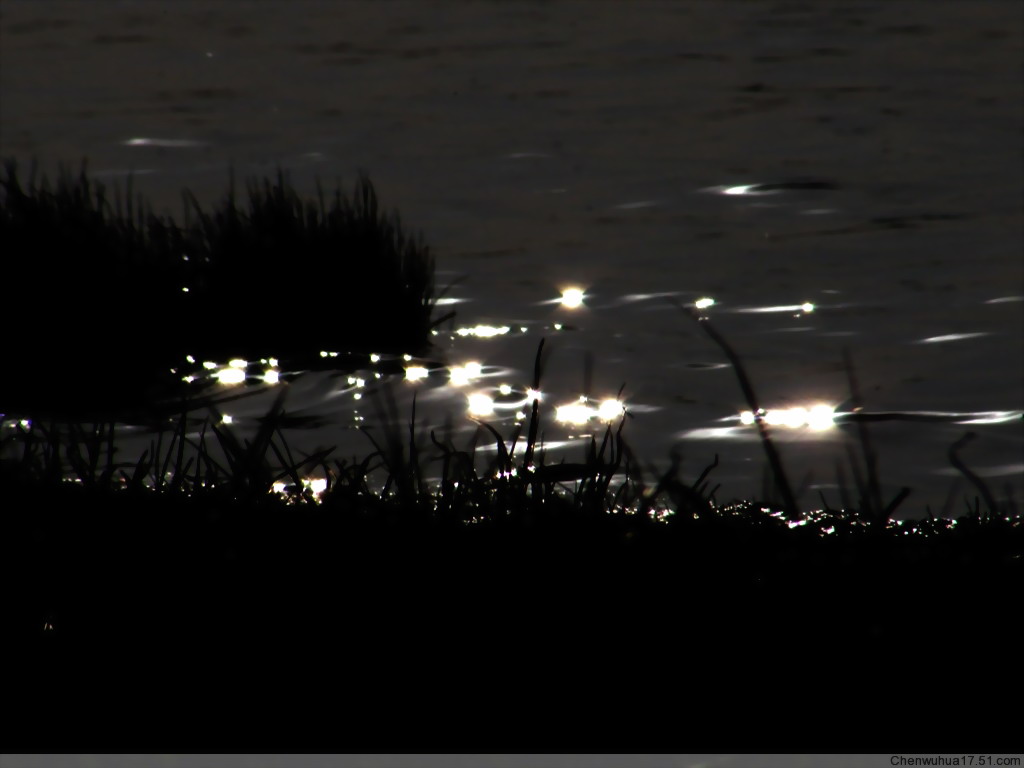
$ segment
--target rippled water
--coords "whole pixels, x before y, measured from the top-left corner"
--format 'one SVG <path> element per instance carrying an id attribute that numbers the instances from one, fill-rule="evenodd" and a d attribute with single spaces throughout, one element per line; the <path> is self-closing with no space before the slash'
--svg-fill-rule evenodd
<path id="1" fill-rule="evenodd" d="M 312 192 L 314 177 L 349 184 L 360 167 L 368 171 L 386 205 L 395 207 L 433 246 L 456 320 L 439 328 L 434 364 L 480 363 L 480 377 L 456 388 L 440 364 L 424 381 L 394 381 L 400 412 L 408 415 L 414 390 L 423 423 L 440 426 L 448 413 L 466 441 L 476 425 L 466 415 L 469 393 L 488 394 L 509 407 L 486 420 L 514 424 L 541 337 L 550 350 L 542 385 L 547 444 L 571 457 L 580 438 L 603 427 L 556 424 L 554 409 L 588 395 L 598 403 L 619 393 L 631 415 L 624 433 L 640 456 L 661 467 L 675 446 L 692 478 L 719 452 L 721 498 L 758 492 L 764 460 L 752 428 L 739 422 L 746 403 L 722 352 L 674 304 L 714 298 L 705 312 L 746 362 L 764 408 L 843 404 L 850 398 L 842 350 L 852 353 L 867 412 L 932 414 L 915 420 L 891 419 L 871 424 L 888 497 L 905 484 L 915 489 L 900 513 L 963 509 L 963 494 L 975 495 L 948 462 L 948 448 L 968 430 L 980 435 L 961 455 L 1001 498 L 1024 499 L 1024 347 L 1022 18 L 1011 3 L 743 3 L 519 3 L 240 3 L 6 3 L 1 22 L 2 153 L 45 165 L 88 157 L 95 176 L 117 182 L 134 169 L 135 186 L 162 209 L 179 216 L 182 186 L 211 202 L 224 191 L 229 163 L 239 175 L 264 175 L 283 165 L 298 188 Z M 287 407 L 323 416 L 327 424 L 308 433 L 309 443 L 339 444 L 342 454 L 365 453 L 370 443 L 351 426 L 374 424 L 372 366 L 357 382 L 317 375 L 296 380 Z M 835 465 L 855 431 L 841 425 L 825 430 L 780 427 L 775 432 L 804 506 L 818 505 L 818 490 L 837 505 Z M 268 401 L 240 402 L 232 415 L 242 428 Z M 583 290 L 583 305 L 569 309 L 559 299 L 572 286 Z M 510 330 L 482 337 L 457 332 L 479 326 Z"/>

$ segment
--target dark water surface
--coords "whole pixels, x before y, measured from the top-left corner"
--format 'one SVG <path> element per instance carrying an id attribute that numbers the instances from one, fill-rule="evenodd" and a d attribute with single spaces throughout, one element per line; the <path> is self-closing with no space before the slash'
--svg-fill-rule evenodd
<path id="1" fill-rule="evenodd" d="M 301 191 L 313 193 L 315 177 L 350 185 L 358 168 L 367 170 L 383 200 L 432 244 L 457 320 L 438 329 L 436 361 L 451 366 L 479 362 L 482 376 L 457 388 L 440 367 L 425 382 L 393 382 L 403 415 L 418 390 L 418 419 L 439 426 L 448 414 L 466 441 L 477 426 L 466 415 L 468 393 L 485 394 L 511 404 L 530 383 L 537 343 L 547 337 L 551 353 L 542 384 L 546 442 L 572 460 L 580 437 L 604 429 L 598 419 L 577 427 L 556 423 L 555 408 L 586 394 L 598 402 L 624 389 L 629 443 L 652 465 L 665 466 L 671 447 L 682 451 L 684 476 L 693 478 L 719 452 L 720 499 L 758 494 L 764 461 L 753 430 L 738 421 L 746 403 L 722 353 L 670 301 L 716 300 L 706 311 L 746 362 L 765 408 L 839 404 L 849 399 L 842 349 L 850 348 L 868 411 L 941 414 L 937 419 L 873 423 L 886 495 L 914 488 L 900 515 L 964 511 L 963 496 L 976 494 L 948 462 L 949 446 L 969 430 L 980 436 L 961 455 L 1001 499 L 1024 500 L 1024 301 L 1022 143 L 1024 120 L 1024 17 L 1018 4 L 1001 2 L 713 3 L 436 2 L 346 3 L 8 2 L 0 19 L 0 150 L 25 164 L 36 155 L 46 171 L 87 156 L 95 176 L 122 184 L 128 172 L 157 209 L 180 218 L 183 186 L 208 203 L 224 193 L 230 164 L 240 177 L 268 175 L 283 166 Z M 312 375 L 293 383 L 287 408 L 322 416 L 325 424 L 297 441 L 340 446 L 340 455 L 366 454 L 370 443 L 352 427 L 375 424 L 372 368 L 358 382 Z M 843 425 L 832 429 L 782 428 L 775 430 L 804 508 L 839 503 L 835 466 L 855 432 Z M 230 409 L 241 429 L 270 402 L 262 397 Z M 558 302 L 563 289 L 583 288 L 584 306 L 571 310 Z M 489 339 L 456 333 L 480 325 L 509 329 Z M 484 418 L 512 426 L 517 407 Z"/>

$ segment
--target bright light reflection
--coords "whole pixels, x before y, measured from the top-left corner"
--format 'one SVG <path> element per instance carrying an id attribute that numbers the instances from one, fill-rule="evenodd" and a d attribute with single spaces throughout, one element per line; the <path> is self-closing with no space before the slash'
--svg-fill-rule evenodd
<path id="1" fill-rule="evenodd" d="M 492 398 L 484 393 L 473 393 L 468 396 L 468 411 L 471 416 L 485 416 L 493 414 L 494 410 L 494 403 Z"/>
<path id="2" fill-rule="evenodd" d="M 1024 414 L 1019 411 L 1014 412 L 991 412 L 974 414 L 974 418 L 958 422 L 962 424 L 988 424 L 1003 423 L 1021 419 Z"/>
<path id="3" fill-rule="evenodd" d="M 584 291 L 576 287 L 571 287 L 563 290 L 561 297 L 561 305 L 567 308 L 572 309 L 582 306 L 584 299 Z"/>
<path id="4" fill-rule="evenodd" d="M 699 429 L 690 429 L 680 435 L 682 437 L 693 440 L 745 440 L 751 438 L 751 433 L 743 429 L 736 427 L 707 427 Z"/>
<path id="5" fill-rule="evenodd" d="M 277 384 L 279 381 L 279 372 L 273 369 L 269 369 L 264 372 L 263 377 L 265 383 L 270 384 Z"/>
<path id="6" fill-rule="evenodd" d="M 594 413 L 594 409 L 588 406 L 583 401 L 562 406 L 556 407 L 556 420 L 562 423 L 567 423 L 577 425 L 586 424 Z"/>
<path id="7" fill-rule="evenodd" d="M 706 298 L 701 298 L 694 302 L 695 307 L 699 309 L 703 309 L 711 306 L 715 304 L 715 299 L 708 297 L 704 297 Z"/>
<path id="8" fill-rule="evenodd" d="M 921 339 L 918 343 L 940 343 L 968 339 L 988 335 L 987 333 L 981 332 L 975 332 L 973 333 L 949 334 Z"/>
<path id="9" fill-rule="evenodd" d="M 218 371 L 213 375 L 221 384 L 239 384 L 244 382 L 246 377 L 245 369 L 235 368 L 226 368 Z"/>
<path id="10" fill-rule="evenodd" d="M 624 407 L 617 399 L 607 399 L 602 402 L 599 407 L 597 413 L 597 417 L 603 421 L 612 421 L 619 418 L 624 412 Z"/>
<path id="11" fill-rule="evenodd" d="M 587 399 L 582 396 L 577 402 L 556 407 L 556 421 L 579 426 L 585 424 L 590 420 L 595 418 L 606 422 L 620 418 L 624 412 L 624 406 L 616 399 L 607 399 L 601 402 L 600 406 L 596 409 L 587 403 Z"/>
<path id="12" fill-rule="evenodd" d="M 797 312 L 809 313 L 815 311 L 815 305 L 809 301 L 798 305 L 781 305 L 773 306 L 744 308 L 736 311 L 743 313 L 774 313 Z"/>
<path id="13" fill-rule="evenodd" d="M 327 482 L 325 478 L 317 478 L 313 479 L 309 478 L 303 478 L 302 482 L 303 486 L 311 491 L 315 495 L 320 495 L 326 490 Z"/>
<path id="14" fill-rule="evenodd" d="M 499 391 L 501 395 L 506 396 L 510 395 L 512 391 L 511 386 L 507 384 L 503 384 L 499 386 Z"/>
<path id="15" fill-rule="evenodd" d="M 454 366 L 450 368 L 450 383 L 454 386 L 464 386 L 470 383 L 474 379 L 480 377 L 482 373 L 482 367 L 480 363 L 476 362 L 469 362 L 462 366 Z"/>
<path id="16" fill-rule="evenodd" d="M 675 291 L 671 291 L 667 292 L 660 292 L 643 294 L 641 293 L 623 295 L 622 300 L 626 302 L 632 302 L 643 301 L 663 297 L 667 297 L 679 295 L 679 292 Z"/>
<path id="17" fill-rule="evenodd" d="M 722 193 L 728 195 L 765 195 L 774 194 L 776 190 L 762 190 L 756 189 L 761 185 L 755 184 L 749 185 L 739 185 L 730 187 L 720 188 Z"/>
<path id="18" fill-rule="evenodd" d="M 469 336 L 474 336 L 480 338 L 491 338 L 500 335 L 507 334 L 510 330 L 510 326 L 502 326 L 498 327 L 494 326 L 479 325 L 474 327 L 466 328 L 461 328 L 456 331 L 457 335 L 464 337 Z"/>
<path id="19" fill-rule="evenodd" d="M 835 414 L 833 407 L 825 404 L 817 404 L 810 408 L 800 407 L 767 410 L 762 413 L 762 420 L 769 425 L 797 429 L 806 427 L 813 431 L 823 431 L 833 427 Z M 749 426 L 755 424 L 755 415 L 750 411 L 745 411 L 740 414 L 740 423 Z"/>
<path id="20" fill-rule="evenodd" d="M 428 368 L 421 366 L 411 366 L 405 369 L 405 379 L 409 381 L 416 381 L 427 378 L 429 373 Z"/>
<path id="21" fill-rule="evenodd" d="M 834 427 L 835 412 L 833 407 L 825 404 L 819 404 L 811 407 L 807 420 L 807 425 L 811 430 L 820 431 Z"/>

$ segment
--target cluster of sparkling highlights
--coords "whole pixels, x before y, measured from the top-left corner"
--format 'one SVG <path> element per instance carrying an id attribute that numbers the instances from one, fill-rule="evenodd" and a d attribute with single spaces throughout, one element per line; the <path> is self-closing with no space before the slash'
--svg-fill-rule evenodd
<path id="1" fill-rule="evenodd" d="M 448 366 L 433 365 L 403 354 L 401 366 L 406 382 L 417 383 L 442 378 L 447 386 L 461 391 L 465 399 L 465 412 L 468 417 L 478 419 L 509 412 L 518 422 L 525 419 L 534 403 L 541 401 L 541 393 L 530 388 L 516 387 L 506 383 L 495 386 L 481 386 L 481 379 L 502 375 L 496 368 L 486 369 L 480 361 L 472 360 Z M 206 362 L 198 363 L 194 357 L 187 356 L 192 371 L 182 378 L 187 382 L 206 380 L 229 386 L 247 383 L 276 384 L 293 374 L 281 374 L 279 360 L 273 358 L 261 359 L 258 363 L 240 359 L 232 359 L 225 363 Z M 823 431 L 834 427 L 836 414 L 833 407 L 824 403 L 801 407 L 742 412 L 739 417 L 740 425 L 749 426 L 758 423 L 795 430 Z M 581 395 L 577 400 L 554 406 L 554 421 L 567 426 L 584 427 L 592 423 L 611 423 L 623 417 L 626 405 L 617 398 L 593 399 Z M 480 324 L 456 329 L 452 333 L 460 337 L 485 340 L 506 336 L 513 330 L 511 326 Z M 544 303 L 556 304 L 563 310 L 575 311 L 586 307 L 588 295 L 584 287 L 566 286 L 560 289 L 560 296 Z M 811 302 L 803 304 L 739 309 L 740 312 L 813 312 L 815 307 Z M 338 390 L 358 401 L 365 395 L 366 379 L 356 376 L 348 376 L 348 387 Z M 716 300 L 708 295 L 694 299 L 692 306 L 703 313 L 716 306 Z M 339 352 L 321 351 L 320 358 L 337 358 Z M 374 365 L 382 361 L 381 354 L 372 354 L 369 361 Z M 527 333 L 527 327 L 517 326 L 518 332 Z M 560 322 L 551 326 L 557 331 L 563 327 Z M 446 303 L 455 303 L 463 299 L 448 299 Z M 232 418 L 225 414 L 224 421 L 229 424 Z M 382 374 L 376 371 L 373 376 L 380 380 Z M 356 422 L 364 419 L 356 414 Z"/>
<path id="2" fill-rule="evenodd" d="M 617 399 L 611 398 L 601 401 L 596 407 L 590 404 L 590 400 L 583 395 L 575 402 L 557 407 L 555 417 L 558 422 L 575 425 L 584 425 L 593 420 L 604 422 L 614 421 L 621 417 L 625 411 L 624 405 Z"/>
<path id="3" fill-rule="evenodd" d="M 267 358 L 259 360 L 258 365 L 243 359 L 231 359 L 225 364 L 209 361 L 201 362 L 201 372 L 193 372 L 181 377 L 184 382 L 193 383 L 202 379 L 211 379 L 223 385 L 234 385 L 250 382 L 258 382 L 272 385 L 279 383 L 280 379 L 279 361 L 275 358 Z M 196 358 L 191 355 L 186 355 L 186 361 L 191 365 L 196 365 Z M 258 374 L 250 375 L 249 367 L 256 367 L 260 369 Z M 178 374 L 178 369 L 172 369 L 172 373 Z"/>
<path id="4" fill-rule="evenodd" d="M 785 409 L 760 410 L 757 415 L 750 411 L 745 411 L 740 414 L 741 423 L 749 426 L 760 420 L 769 425 L 797 429 L 807 428 L 813 431 L 822 431 L 834 427 L 835 411 L 833 407 L 825 404 L 817 404 L 809 408 L 803 407 L 796 407 Z"/>

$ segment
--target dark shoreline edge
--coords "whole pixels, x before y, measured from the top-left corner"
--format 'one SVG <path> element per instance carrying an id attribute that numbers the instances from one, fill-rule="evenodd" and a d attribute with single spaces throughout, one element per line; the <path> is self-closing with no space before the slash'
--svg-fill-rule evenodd
<path id="1" fill-rule="evenodd" d="M 667 475 L 629 499 L 605 485 L 613 466 L 630 461 L 620 433 L 611 432 L 581 465 L 538 465 L 532 474 L 502 454 L 481 474 L 442 437 L 431 435 L 446 472 L 438 489 L 422 486 L 424 450 L 412 450 L 398 431 L 362 464 L 326 466 L 326 453 L 274 465 L 290 452 L 270 412 L 262 435 L 242 445 L 222 426 L 212 430 L 228 458 L 223 468 L 203 448 L 177 439 L 131 468 L 107 465 L 102 435 L 24 443 L 21 462 L 1 462 L 3 563 L 12 591 L 4 610 L 5 636 L 14 641 L 3 697 L 16 710 L 10 743 L 22 749 L 177 751 L 627 751 L 734 750 L 738 741 L 754 752 L 830 751 L 839 743 L 870 751 L 954 749 L 965 730 L 993 747 L 1013 732 L 1013 707 L 977 700 L 978 680 L 1019 680 L 1021 661 L 1011 650 L 1021 628 L 1023 520 L 977 513 L 950 521 L 920 521 L 910 530 L 846 512 L 802 524 L 754 505 L 716 506 L 707 495 L 706 475 L 691 484 Z M 333 481 L 318 503 L 301 490 L 300 471 L 307 462 L 321 467 Z M 289 499 L 266 491 L 281 474 L 295 478 Z M 370 486 L 374 467 L 388 474 L 384 492 Z M 65 483 L 56 457 L 81 476 Z M 962 731 L 938 731 L 936 724 L 952 717 Z M 647 514 L 663 505 L 675 511 L 666 517 Z"/>
<path id="2" fill-rule="evenodd" d="M 540 426 L 536 406 L 529 426 L 527 460 L 513 462 L 506 439 L 485 424 L 480 433 L 497 446 L 495 462 L 483 472 L 444 436 L 390 434 L 362 464 L 330 463 L 329 453 L 292 457 L 281 429 L 286 414 L 276 405 L 253 441 L 239 441 L 214 416 L 206 433 L 221 453 L 185 439 L 185 418 L 166 444 L 128 462 L 116 461 L 101 420 L 90 428 L 46 420 L 3 437 L 18 450 L 0 464 L 4 573 L 12 589 L 4 610 L 5 635 L 29 651 L 9 657 L 5 702 L 18 708 L 13 743 L 31 751 L 53 742 L 93 749 L 176 741 L 167 723 L 187 722 L 186 744 L 282 750 L 340 743 L 357 751 L 382 751 L 397 743 L 417 751 L 453 750 L 451 745 L 629 751 L 673 743 L 680 728 L 713 750 L 727 748 L 740 727 L 765 751 L 798 751 L 787 727 L 800 727 L 800 742 L 842 737 L 864 722 L 890 738 L 934 739 L 938 700 L 991 739 L 1008 733 L 1003 709 L 973 699 L 977 679 L 1020 679 L 1020 664 L 1007 651 L 1021 624 L 1013 608 L 1022 593 L 1023 519 L 981 503 L 956 521 L 920 520 L 911 531 L 890 523 L 866 479 L 857 506 L 799 526 L 791 510 L 773 514 L 756 504 L 719 506 L 705 476 L 688 483 L 670 473 L 646 485 L 620 433 L 610 430 L 577 465 L 531 465 Z M 162 360 L 159 330 L 186 342 L 213 317 L 175 309 L 166 328 L 147 300 L 135 336 L 116 340 Z M 249 192 L 296 223 L 301 213 L 280 181 Z M 94 205 L 72 179 L 52 201 L 55 216 L 63 201 L 81 212 Z M 318 504 L 302 491 L 302 474 L 320 470 L 333 481 Z M 78 366 L 96 365 L 93 336 L 74 325 Z M 116 327 L 104 301 L 78 308 L 100 331 Z M 143 230 L 166 225 L 128 214 L 127 263 Z M 30 320 L 62 304 L 33 294 L 17 315 Z M 67 394 L 63 382 L 29 391 L 42 408 Z M 429 459 L 443 464 L 441 486 L 427 487 L 422 464 Z M 863 698 L 887 693 L 898 702 L 879 703 L 880 714 L 864 710 Z M 377 222 L 365 186 L 358 221 Z M 292 486 L 289 500 L 268 493 L 278 479 Z M 427 290 L 411 305 L 430 322 Z M 804 703 L 793 707 L 779 703 L 787 691 L 798 691 Z M 383 492 L 368 480 L 372 469 L 386 474 Z M 177 278 L 173 235 L 165 267 Z M 623 492 L 610 484 L 621 469 L 629 479 Z M 229 203 L 222 224 L 242 215 Z M 660 521 L 648 514 L 662 507 L 673 512 Z M 196 232 L 218 231 L 205 221 Z"/>

